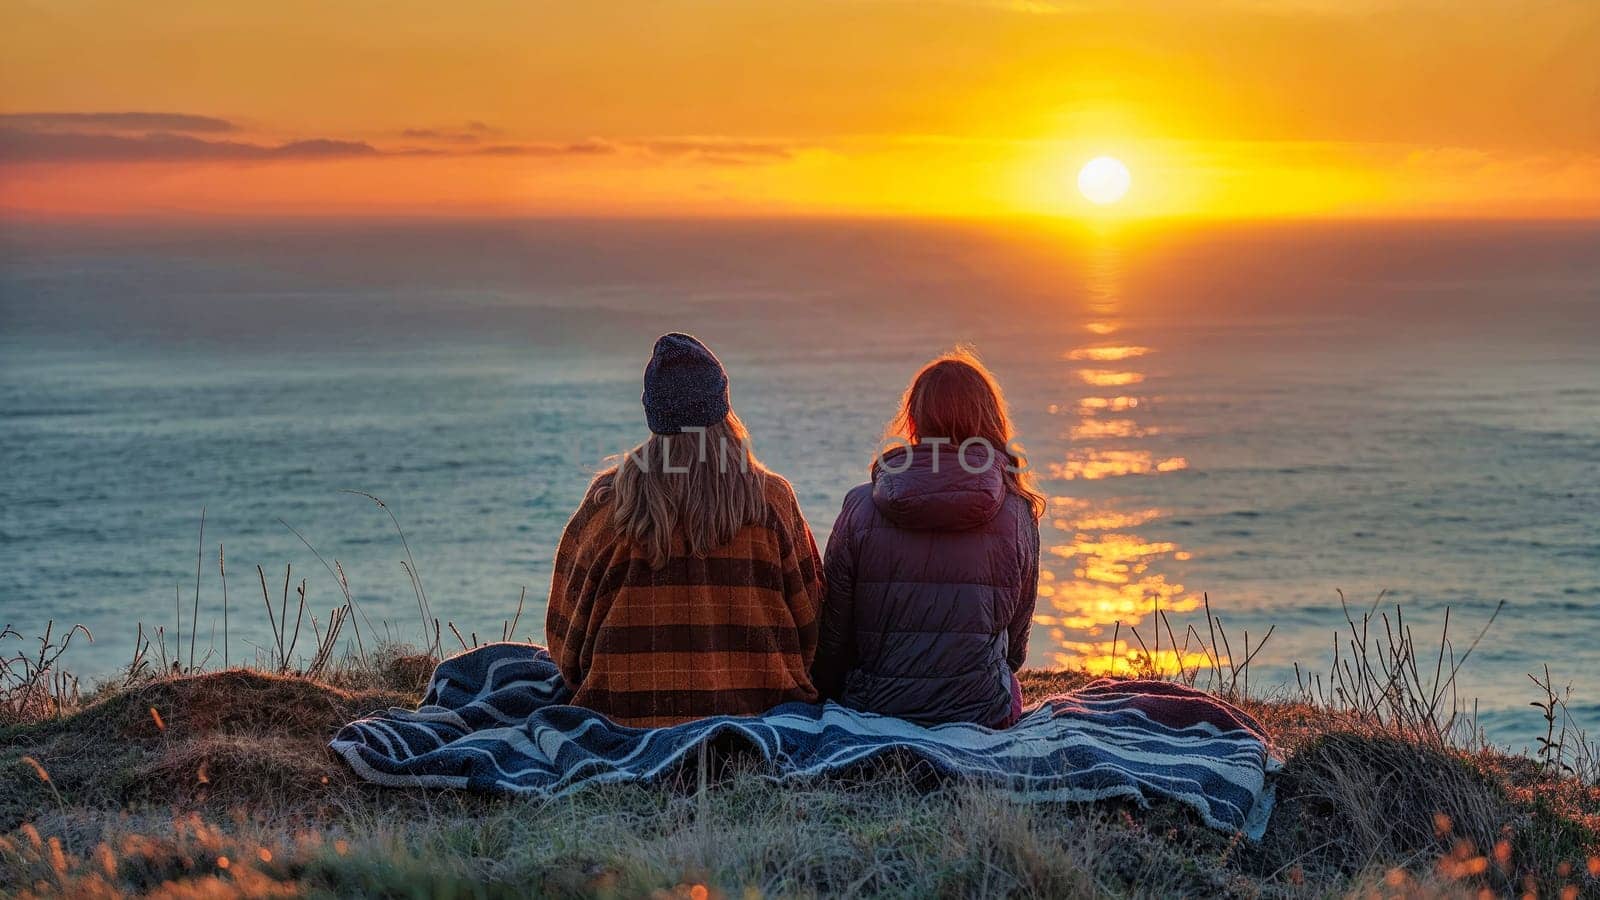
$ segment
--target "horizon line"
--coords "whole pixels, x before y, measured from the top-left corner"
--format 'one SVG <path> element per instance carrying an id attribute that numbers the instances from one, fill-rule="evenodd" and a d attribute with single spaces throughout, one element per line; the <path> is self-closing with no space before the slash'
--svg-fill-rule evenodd
<path id="1" fill-rule="evenodd" d="M 1093 216 L 1021 212 L 979 213 L 948 213 L 834 210 L 830 211 L 615 212 L 545 211 L 515 212 L 492 210 L 463 211 L 349 212 L 178 210 L 107 212 L 66 212 L 0 208 L 0 228 L 22 225 L 213 224 L 421 224 L 463 222 L 637 222 L 641 223 L 838 222 L 875 222 L 978 225 L 1013 224 L 1080 228 L 1097 231 L 1128 230 L 1167 226 L 1200 226 L 1354 224 L 1432 225 L 1499 224 L 1600 225 L 1600 211 L 1572 214 L 1504 214 L 1420 212 L 1413 214 L 1297 214 L 1268 216 L 1184 214 L 1144 216 Z"/>

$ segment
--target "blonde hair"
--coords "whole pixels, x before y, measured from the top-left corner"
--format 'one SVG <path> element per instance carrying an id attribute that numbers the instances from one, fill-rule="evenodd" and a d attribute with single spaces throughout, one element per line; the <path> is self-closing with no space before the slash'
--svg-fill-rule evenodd
<path id="1" fill-rule="evenodd" d="M 673 435 L 654 434 L 596 477 L 589 490 L 595 502 L 611 506 L 613 526 L 644 552 L 653 571 L 662 568 L 679 545 L 691 556 L 702 558 L 730 542 L 742 527 L 766 519 L 765 479 L 768 471 L 751 450 L 749 432 L 732 410 L 722 422 L 704 429 Z"/>

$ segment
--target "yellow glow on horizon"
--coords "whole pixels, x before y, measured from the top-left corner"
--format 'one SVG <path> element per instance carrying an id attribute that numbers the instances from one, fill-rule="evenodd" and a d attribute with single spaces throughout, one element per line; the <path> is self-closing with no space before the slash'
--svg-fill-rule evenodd
<path id="1" fill-rule="evenodd" d="M 1600 26 L 1600 6 L 1581 0 L 1489 4 L 1472 17 L 1432 4 L 1293 4 L 1270 12 L 1246 0 L 1200 4 L 1083 2 L 762 4 L 730 0 L 619 0 L 614 4 L 330 4 L 293 0 L 272 4 L 144 5 L 82 0 L 69 4 L 12 4 L 0 13 L 0 49 L 9 74 L 0 127 L 0 214 L 314 214 L 1052 217 L 1104 227 L 1155 219 L 1600 217 L 1600 136 L 1588 115 L 1600 78 L 1581 36 Z M 209 118 L 218 128 L 162 138 L 164 126 L 102 133 L 86 144 L 60 138 L 86 122 L 27 125 L 31 112 L 89 117 L 133 112 Z M 650 27 L 622 34 L 617 21 L 647 21 Z M 280 74 L 292 54 L 299 78 Z"/>

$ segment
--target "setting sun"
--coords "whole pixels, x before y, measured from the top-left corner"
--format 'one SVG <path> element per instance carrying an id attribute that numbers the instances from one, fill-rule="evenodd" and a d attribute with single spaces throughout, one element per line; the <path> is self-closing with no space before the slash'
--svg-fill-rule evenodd
<path id="1" fill-rule="evenodd" d="M 1126 194 L 1131 184 L 1131 175 L 1126 165 L 1113 157 L 1102 156 L 1089 160 L 1079 171 L 1077 178 L 1078 189 L 1086 199 L 1098 205 L 1110 205 L 1122 199 Z"/>

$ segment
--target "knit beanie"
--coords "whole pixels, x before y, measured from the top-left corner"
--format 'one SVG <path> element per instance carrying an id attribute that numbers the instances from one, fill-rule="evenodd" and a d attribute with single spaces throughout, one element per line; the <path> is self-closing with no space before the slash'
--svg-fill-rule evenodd
<path id="1" fill-rule="evenodd" d="M 727 374 L 721 363 L 708 347 L 691 335 L 675 332 L 662 335 L 655 344 L 652 356 L 644 371 L 642 400 L 649 429 L 656 434 L 678 434 L 686 427 L 708 427 L 722 422 L 730 410 Z"/>

